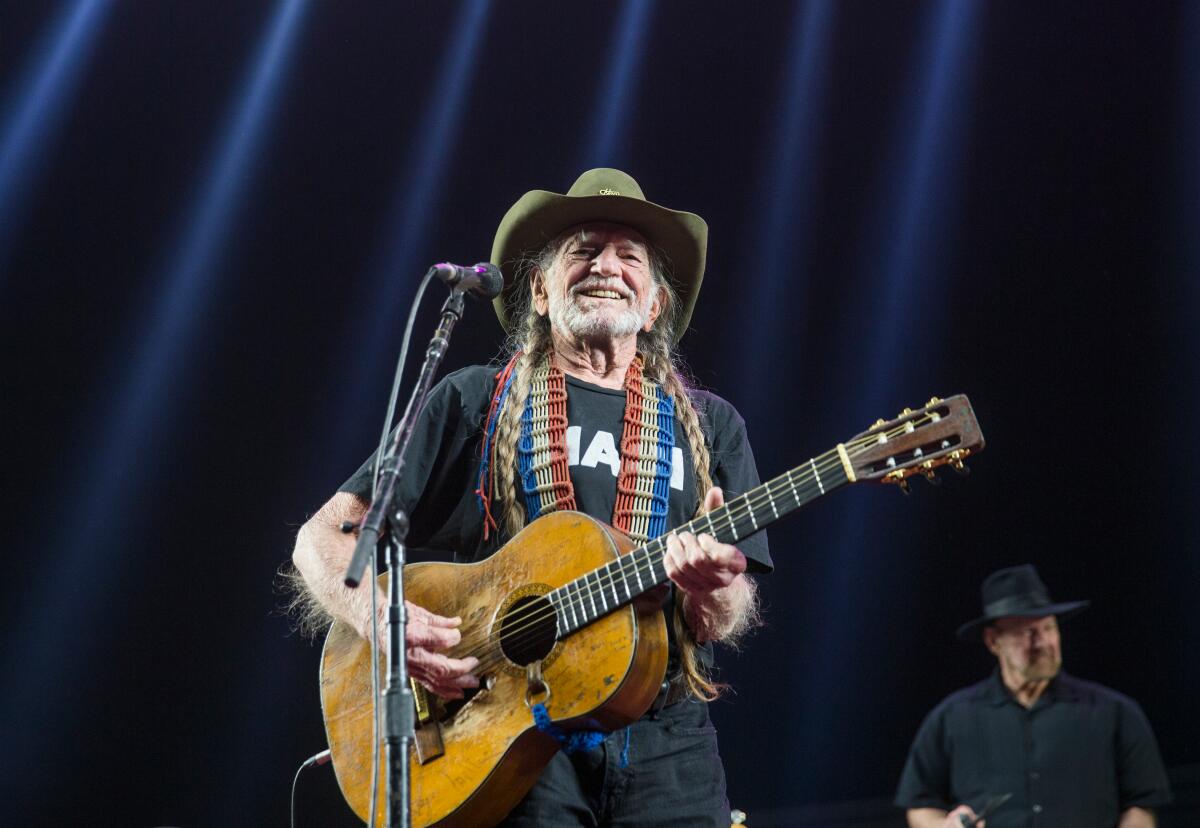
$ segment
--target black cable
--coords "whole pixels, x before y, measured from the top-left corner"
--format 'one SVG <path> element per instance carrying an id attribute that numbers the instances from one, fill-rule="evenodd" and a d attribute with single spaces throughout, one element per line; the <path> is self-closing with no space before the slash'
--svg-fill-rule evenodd
<path id="1" fill-rule="evenodd" d="M 295 815 L 296 793 L 298 780 L 302 771 L 313 766 L 327 763 L 331 758 L 331 751 L 326 749 L 304 761 L 298 768 L 294 778 L 291 791 L 290 810 L 290 822 L 291 828 L 295 828 Z"/>

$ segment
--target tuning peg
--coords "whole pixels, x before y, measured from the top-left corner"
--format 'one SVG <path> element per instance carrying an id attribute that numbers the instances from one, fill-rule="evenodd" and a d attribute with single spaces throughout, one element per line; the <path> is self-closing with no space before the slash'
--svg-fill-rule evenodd
<path id="1" fill-rule="evenodd" d="M 964 461 L 965 457 L 970 453 L 968 450 L 956 450 L 949 455 L 949 462 L 952 468 L 961 476 L 967 476 L 970 472 L 969 468 L 965 466 Z"/>
<path id="2" fill-rule="evenodd" d="M 942 402 L 941 398 L 934 396 L 925 404 L 926 408 L 935 406 Z"/>
<path id="3" fill-rule="evenodd" d="M 921 471 L 922 475 L 931 485 L 937 486 L 941 485 L 941 480 L 937 475 L 932 465 L 933 464 L 923 464 Z"/>
<path id="4" fill-rule="evenodd" d="M 905 417 L 911 415 L 913 412 L 911 408 L 905 407 L 900 413 L 897 417 Z"/>
<path id="5" fill-rule="evenodd" d="M 885 425 L 886 421 L 880 417 L 875 423 L 870 426 L 868 430 L 872 430 L 880 427 Z"/>
<path id="6" fill-rule="evenodd" d="M 908 480 L 904 478 L 898 478 L 896 481 L 896 485 L 903 494 L 907 496 L 911 494 Z"/>

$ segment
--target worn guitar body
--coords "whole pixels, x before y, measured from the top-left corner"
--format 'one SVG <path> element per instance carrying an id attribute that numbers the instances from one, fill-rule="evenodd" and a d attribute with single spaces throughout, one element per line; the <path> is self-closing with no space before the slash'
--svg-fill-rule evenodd
<path id="1" fill-rule="evenodd" d="M 529 790 L 560 745 L 536 728 L 525 696 L 530 685 L 526 667 L 506 656 L 479 668 L 488 686 L 439 723 L 444 753 L 419 763 L 415 751 L 410 755 L 412 826 L 483 826 L 497 824 Z M 630 552 L 635 544 L 617 531 L 579 512 L 558 512 L 534 521 L 489 559 L 475 564 L 422 563 L 405 566 L 406 599 L 439 615 L 462 618 L 463 643 L 448 654 L 458 656 L 473 653 L 483 635 L 497 643 L 503 619 L 515 603 L 557 588 Z M 666 629 L 660 604 L 644 597 L 614 610 L 560 641 L 546 641 L 549 652 L 506 652 L 524 662 L 540 654 L 542 676 L 550 694 L 536 694 L 560 730 L 615 730 L 637 719 L 650 707 L 664 678 L 668 655 Z M 322 705 L 336 776 L 347 801 L 362 820 L 369 819 L 372 734 L 371 647 L 346 624 L 335 623 L 323 650 L 321 674 Z M 380 803 L 378 824 L 383 824 L 384 759 L 382 749 L 378 760 Z"/>

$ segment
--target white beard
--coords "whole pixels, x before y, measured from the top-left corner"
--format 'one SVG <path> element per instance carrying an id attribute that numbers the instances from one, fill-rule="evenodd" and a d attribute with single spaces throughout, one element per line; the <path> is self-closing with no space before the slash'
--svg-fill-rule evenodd
<path id="1" fill-rule="evenodd" d="M 589 311 L 581 307 L 577 300 L 577 294 L 573 293 L 563 300 L 550 299 L 549 315 L 553 327 L 581 339 L 590 339 L 603 336 L 616 339 L 634 335 L 643 328 L 650 317 L 651 298 L 648 294 L 642 308 L 627 308 L 614 317 L 599 310 Z"/>

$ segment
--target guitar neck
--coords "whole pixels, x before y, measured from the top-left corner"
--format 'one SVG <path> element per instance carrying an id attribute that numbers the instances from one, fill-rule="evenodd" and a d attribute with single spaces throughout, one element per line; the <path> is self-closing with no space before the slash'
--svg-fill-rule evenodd
<path id="1" fill-rule="evenodd" d="M 558 638 L 579 629 L 667 580 L 664 559 L 667 537 L 683 532 L 712 534 L 721 543 L 736 543 L 810 502 L 854 480 L 844 447 L 840 446 L 799 466 L 749 491 L 599 568 L 552 591 L 547 596 L 558 614 Z"/>

